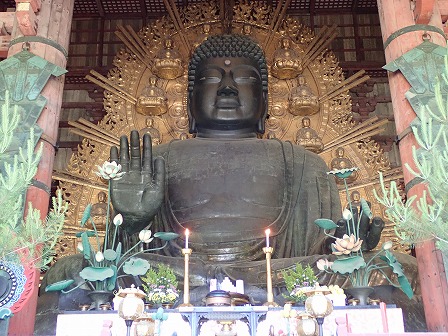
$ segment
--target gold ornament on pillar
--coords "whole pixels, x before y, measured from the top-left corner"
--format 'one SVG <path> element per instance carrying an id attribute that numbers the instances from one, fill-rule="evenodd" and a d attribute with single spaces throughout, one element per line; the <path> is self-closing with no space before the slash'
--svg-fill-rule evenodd
<path id="1" fill-rule="evenodd" d="M 180 55 L 174 48 L 174 41 L 170 38 L 165 39 L 163 48 L 159 52 L 154 60 L 153 73 L 157 76 L 164 79 L 174 79 L 179 77 L 183 74 L 184 70 L 182 65 L 182 61 Z"/>

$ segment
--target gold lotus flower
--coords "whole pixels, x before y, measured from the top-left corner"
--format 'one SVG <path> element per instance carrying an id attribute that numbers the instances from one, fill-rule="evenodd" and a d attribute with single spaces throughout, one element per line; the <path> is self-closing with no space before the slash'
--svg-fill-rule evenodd
<path id="1" fill-rule="evenodd" d="M 345 235 L 344 233 L 343 238 L 337 238 L 335 242 L 335 243 L 332 244 L 333 254 L 338 255 L 349 254 L 352 252 L 356 252 L 360 250 L 363 241 L 358 238 L 358 240 L 352 233 L 349 237 L 346 233 Z"/>

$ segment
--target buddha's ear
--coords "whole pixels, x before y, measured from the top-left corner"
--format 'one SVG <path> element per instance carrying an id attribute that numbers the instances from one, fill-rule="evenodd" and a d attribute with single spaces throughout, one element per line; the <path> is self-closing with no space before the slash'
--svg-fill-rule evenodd
<path id="1" fill-rule="evenodd" d="M 256 131 L 260 134 L 264 134 L 265 130 L 265 122 L 268 114 L 268 95 L 266 91 L 263 91 L 262 95 L 263 103 L 264 103 L 262 116 L 261 117 L 258 122 Z"/>
<path id="2" fill-rule="evenodd" d="M 192 93 L 190 92 L 189 91 L 187 102 L 187 112 L 189 123 L 189 132 L 190 134 L 194 134 L 197 133 L 196 124 L 195 120 L 191 112 L 191 104 L 192 100 L 191 97 Z"/>

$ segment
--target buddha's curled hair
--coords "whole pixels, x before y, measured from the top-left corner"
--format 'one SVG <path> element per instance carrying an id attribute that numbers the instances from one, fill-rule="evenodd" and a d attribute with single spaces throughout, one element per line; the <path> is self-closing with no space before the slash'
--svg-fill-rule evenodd
<path id="1" fill-rule="evenodd" d="M 217 35 L 209 37 L 197 47 L 192 56 L 189 64 L 188 73 L 188 91 L 192 93 L 195 75 L 195 70 L 198 64 L 203 60 L 215 57 L 245 57 L 254 60 L 258 65 L 261 76 L 263 88 L 263 91 L 268 92 L 268 75 L 266 61 L 263 51 L 258 44 L 248 37 L 241 35 Z"/>

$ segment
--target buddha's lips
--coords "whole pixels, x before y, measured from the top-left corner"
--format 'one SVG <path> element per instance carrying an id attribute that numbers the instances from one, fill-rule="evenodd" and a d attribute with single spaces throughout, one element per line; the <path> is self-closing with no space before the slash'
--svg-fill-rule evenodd
<path id="1" fill-rule="evenodd" d="M 240 107 L 241 105 L 237 97 L 226 97 L 224 98 L 218 98 L 215 103 L 215 108 L 230 109 Z"/>

